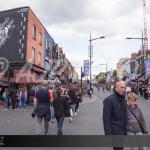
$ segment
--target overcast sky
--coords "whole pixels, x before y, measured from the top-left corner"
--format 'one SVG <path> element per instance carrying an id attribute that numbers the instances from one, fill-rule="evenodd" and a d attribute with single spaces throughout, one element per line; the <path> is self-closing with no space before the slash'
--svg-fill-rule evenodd
<path id="1" fill-rule="evenodd" d="M 75 68 L 75 70 L 80 74 L 80 69 L 83 64 L 83 60 L 89 59 L 88 54 L 88 50 L 90 35 L 90 31 L 92 39 L 100 37 L 105 35 L 105 39 L 101 39 L 92 41 L 93 49 L 93 55 L 92 59 L 94 62 L 92 65 L 92 74 L 95 75 L 102 71 L 105 71 L 105 67 L 98 64 L 106 64 L 106 61 L 108 66 L 108 71 L 111 68 L 116 69 L 116 64 L 120 58 L 124 57 L 130 57 L 132 52 L 138 52 L 139 49 L 142 42 L 141 40 L 127 40 L 126 37 L 134 37 L 142 38 L 142 30 L 144 30 L 143 11 L 143 0 L 33 0 L 35 1 L 27 0 L 1 0 L 0 11 L 25 6 L 29 6 L 55 41 L 61 47 L 63 47 L 63 50 L 66 54 L 66 56 Z M 150 32 L 150 0 L 146 0 L 147 10 L 147 34 L 149 38 Z M 149 41 L 149 48 L 150 46 L 150 39 Z"/>

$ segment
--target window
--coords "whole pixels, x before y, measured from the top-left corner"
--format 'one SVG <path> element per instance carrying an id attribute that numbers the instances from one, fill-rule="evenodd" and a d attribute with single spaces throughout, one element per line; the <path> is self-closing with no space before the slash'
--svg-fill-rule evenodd
<path id="1" fill-rule="evenodd" d="M 32 36 L 35 40 L 36 38 L 36 27 L 37 26 L 33 25 L 33 31 Z"/>
<path id="2" fill-rule="evenodd" d="M 32 61 L 35 62 L 35 50 L 36 49 L 32 48 Z"/>
<path id="3" fill-rule="evenodd" d="M 46 38 L 46 48 L 48 51 L 49 47 L 49 42 Z"/>
<path id="4" fill-rule="evenodd" d="M 41 53 L 39 51 L 38 56 L 38 64 L 41 64 Z"/>
<path id="5" fill-rule="evenodd" d="M 39 33 L 39 44 L 43 45 L 42 44 L 42 35 L 43 34 Z"/>

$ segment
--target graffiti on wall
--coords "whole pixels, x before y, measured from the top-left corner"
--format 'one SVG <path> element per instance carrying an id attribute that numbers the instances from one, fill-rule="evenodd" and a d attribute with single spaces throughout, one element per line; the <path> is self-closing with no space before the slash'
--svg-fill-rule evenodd
<path id="1" fill-rule="evenodd" d="M 14 24 L 13 26 L 14 20 L 9 20 L 9 16 L 8 18 L 6 18 L 4 22 L 1 24 L 0 22 L 0 47 L 5 44 L 8 38 L 10 38 L 11 35 L 13 31 L 13 29 L 15 26 Z"/>

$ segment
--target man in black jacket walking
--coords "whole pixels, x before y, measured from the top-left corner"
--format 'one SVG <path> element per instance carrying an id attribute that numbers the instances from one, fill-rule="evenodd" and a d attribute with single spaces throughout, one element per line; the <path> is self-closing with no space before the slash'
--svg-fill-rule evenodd
<path id="1" fill-rule="evenodd" d="M 104 98 L 103 107 L 103 123 L 104 127 L 105 135 L 126 135 L 127 129 L 126 130 L 127 118 L 127 102 L 126 102 L 124 94 L 126 90 L 126 86 L 124 82 L 122 81 L 118 82 L 117 81 L 114 93 L 105 99 Z M 123 147 L 114 147 L 114 150 L 123 150 Z"/>

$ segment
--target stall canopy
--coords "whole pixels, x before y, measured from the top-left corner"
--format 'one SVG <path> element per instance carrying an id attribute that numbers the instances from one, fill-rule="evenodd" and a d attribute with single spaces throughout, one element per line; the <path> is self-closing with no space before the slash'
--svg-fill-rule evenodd
<path id="1" fill-rule="evenodd" d="M 144 80 L 144 76 L 140 77 L 137 81 L 143 81 Z M 145 80 L 148 80 L 150 77 L 145 77 Z"/>

